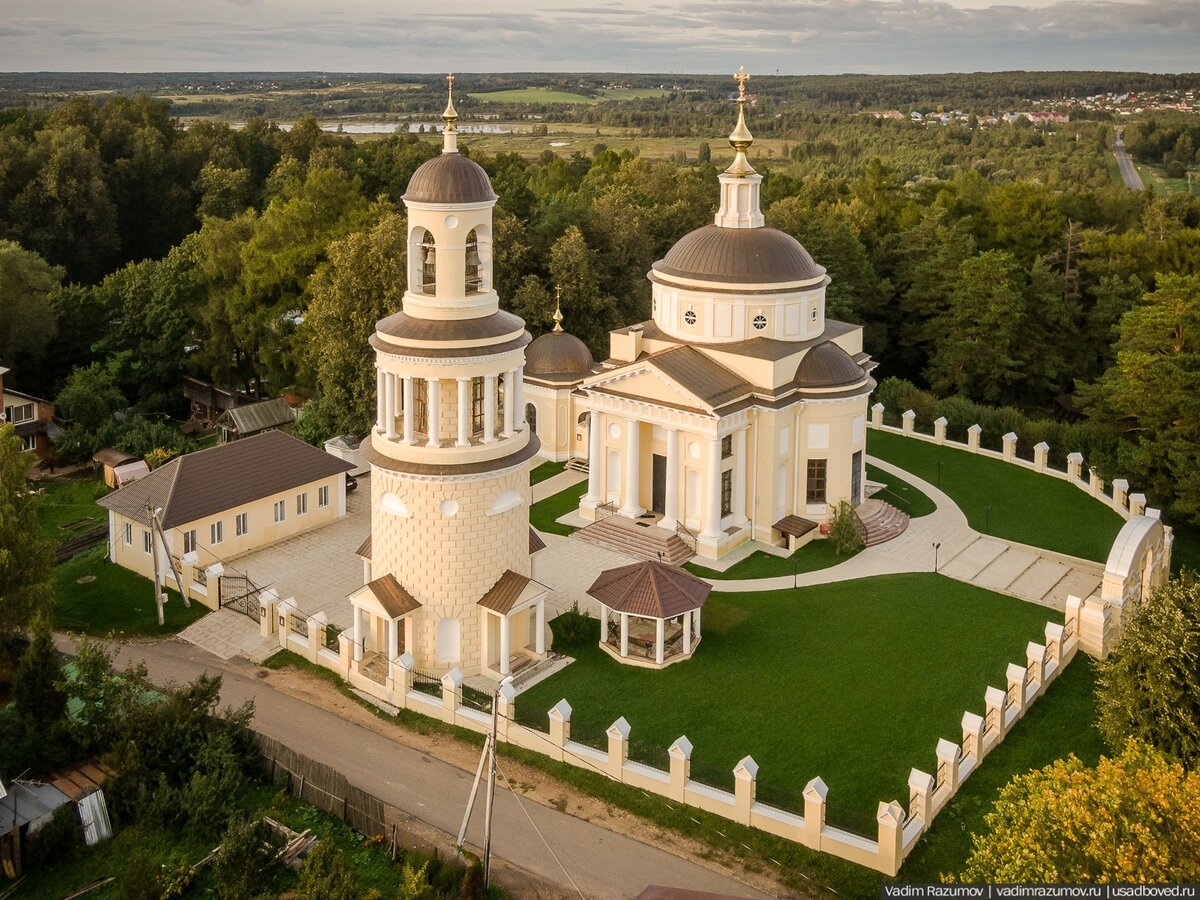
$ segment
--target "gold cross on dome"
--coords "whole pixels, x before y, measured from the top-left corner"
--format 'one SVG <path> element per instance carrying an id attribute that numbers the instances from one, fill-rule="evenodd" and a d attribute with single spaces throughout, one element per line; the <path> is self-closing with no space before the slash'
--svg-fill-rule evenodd
<path id="1" fill-rule="evenodd" d="M 733 75 L 733 79 L 739 84 L 739 100 L 745 100 L 745 86 L 747 81 L 751 80 L 751 75 L 745 71 L 744 66 L 740 66 L 737 72 Z"/>
<path id="2" fill-rule="evenodd" d="M 452 94 L 453 84 L 455 79 L 454 74 L 450 73 L 446 76 L 446 80 L 448 84 L 448 89 Z"/>

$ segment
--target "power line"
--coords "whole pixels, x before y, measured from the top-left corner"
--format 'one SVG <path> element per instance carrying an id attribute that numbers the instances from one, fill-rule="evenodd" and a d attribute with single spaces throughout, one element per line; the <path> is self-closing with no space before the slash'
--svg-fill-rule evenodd
<path id="1" fill-rule="evenodd" d="M 544 836 L 540 829 L 530 815 L 523 802 L 505 773 L 499 767 L 498 763 L 496 763 L 497 770 L 535 832 L 575 891 L 582 898 L 587 899 Z"/>

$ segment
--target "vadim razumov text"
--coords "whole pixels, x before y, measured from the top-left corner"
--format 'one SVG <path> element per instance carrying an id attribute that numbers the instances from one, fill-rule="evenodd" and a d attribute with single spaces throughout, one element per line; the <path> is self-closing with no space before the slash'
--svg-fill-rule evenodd
<path id="1" fill-rule="evenodd" d="M 881 889 L 881 900 L 923 900 L 927 898 L 941 900 L 1023 900 L 1030 898 L 1076 898 L 1080 900 L 1175 900 L 1179 898 L 1192 898 L 1200 900 L 1200 885 L 1192 884 L 1158 885 L 1135 884 L 1077 885 L 1049 884 L 979 884 L 965 885 L 911 884 L 907 885 L 884 885 Z"/>

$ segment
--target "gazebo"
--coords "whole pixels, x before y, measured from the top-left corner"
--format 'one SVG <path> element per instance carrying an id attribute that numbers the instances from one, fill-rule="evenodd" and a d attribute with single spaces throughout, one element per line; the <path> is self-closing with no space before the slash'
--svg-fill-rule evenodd
<path id="1" fill-rule="evenodd" d="M 600 647 L 621 663 L 659 668 L 691 657 L 700 639 L 701 608 L 712 588 L 707 582 L 677 567 L 656 561 L 647 561 L 603 571 L 587 592 L 600 603 L 601 638 Z"/>

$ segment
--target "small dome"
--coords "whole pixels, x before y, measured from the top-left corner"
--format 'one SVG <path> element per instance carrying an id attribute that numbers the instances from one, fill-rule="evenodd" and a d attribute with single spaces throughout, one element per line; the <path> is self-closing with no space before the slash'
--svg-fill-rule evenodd
<path id="1" fill-rule="evenodd" d="M 481 166 L 460 153 L 451 152 L 441 154 L 423 163 L 413 174 L 402 199 L 407 202 L 458 204 L 492 201 L 497 199 L 487 174 Z"/>
<path id="2" fill-rule="evenodd" d="M 689 233 L 679 240 L 652 268 L 664 274 L 704 281 L 767 284 L 812 280 L 825 275 L 825 269 L 816 263 L 804 247 L 792 236 L 773 228 L 730 228 L 708 225 Z"/>
<path id="3" fill-rule="evenodd" d="M 811 348 L 803 357 L 798 367 L 795 380 L 799 386 L 810 388 L 829 388 L 857 384 L 865 378 L 863 370 L 840 346 L 828 340 Z"/>
<path id="4" fill-rule="evenodd" d="M 582 340 L 565 332 L 549 332 L 535 339 L 526 349 L 525 374 L 532 377 L 556 381 L 579 380 L 591 373 L 594 363 L 592 354 Z"/>

